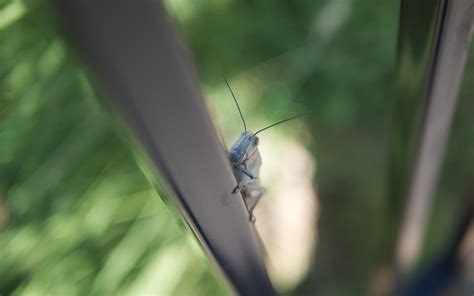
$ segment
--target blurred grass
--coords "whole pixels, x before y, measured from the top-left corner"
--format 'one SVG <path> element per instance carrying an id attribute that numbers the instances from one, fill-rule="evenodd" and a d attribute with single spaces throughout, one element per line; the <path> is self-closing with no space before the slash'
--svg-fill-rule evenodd
<path id="1" fill-rule="evenodd" d="M 222 295 L 228 293 L 196 243 L 167 209 L 136 163 L 128 138 L 111 114 L 99 101 L 83 71 L 58 32 L 51 7 L 41 1 L 1 1 L 0 6 L 0 37 L 3 41 L 0 47 L 0 228 L 0 293 L 7 295 L 42 295 L 47 294 L 70 295 L 117 295 L 143 294 L 178 295 Z"/>

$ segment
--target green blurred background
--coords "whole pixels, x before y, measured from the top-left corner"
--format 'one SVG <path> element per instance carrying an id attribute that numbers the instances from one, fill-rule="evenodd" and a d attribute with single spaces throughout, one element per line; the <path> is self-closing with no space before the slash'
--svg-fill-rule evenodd
<path id="1" fill-rule="evenodd" d="M 93 87 L 87 72 L 63 39 L 53 11 L 46 1 L 0 1 L 0 294 L 5 295 L 86 295 L 145 294 L 168 295 L 227 295 L 228 290 L 191 235 L 160 199 L 138 164 L 135 151 L 123 126 Z M 266 140 L 281 139 L 304 148 L 317 170 L 310 178 L 312 192 L 317 192 L 316 208 L 301 241 L 316 239 L 305 247 L 307 262 L 299 267 L 298 275 L 284 283 L 273 280 L 283 293 L 293 295 L 363 295 L 376 293 L 385 281 L 392 254 L 394 231 L 390 224 L 391 209 L 387 200 L 390 106 L 388 91 L 395 63 L 399 1 L 351 0 L 305 1 L 166 0 L 165 4 L 183 39 L 191 49 L 210 109 L 228 147 L 240 132 L 241 123 L 222 79 L 222 73 L 226 74 L 239 98 L 249 125 L 254 129 L 305 110 L 312 110 L 305 119 L 274 131 Z M 467 66 L 446 160 L 419 266 L 429 262 L 445 245 L 451 234 L 468 185 L 473 178 L 474 144 L 472 119 L 474 62 L 470 59 Z M 272 204 L 270 194 L 257 221 L 265 225 L 264 209 Z M 274 167 L 285 175 L 286 163 Z M 297 245 L 286 251 L 287 256 L 297 249 Z M 280 180 L 270 180 L 265 185 L 269 187 Z"/>

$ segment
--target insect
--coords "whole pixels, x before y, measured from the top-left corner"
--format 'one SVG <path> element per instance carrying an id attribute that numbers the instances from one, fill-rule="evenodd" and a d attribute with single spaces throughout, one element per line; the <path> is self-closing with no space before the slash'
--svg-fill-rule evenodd
<path id="1" fill-rule="evenodd" d="M 259 183 L 259 174 L 262 161 L 260 153 L 258 149 L 259 140 L 257 134 L 276 125 L 280 124 L 304 115 L 303 113 L 280 121 L 263 128 L 254 133 L 247 130 L 246 124 L 244 118 L 237 100 L 227 80 L 224 78 L 228 88 L 236 104 L 243 123 L 244 131 L 235 143 L 230 150 L 229 155 L 230 160 L 235 177 L 238 183 L 232 192 L 234 194 L 240 191 L 248 208 L 250 221 L 254 222 L 255 218 L 253 212 L 262 195 L 264 194 L 265 190 Z"/>

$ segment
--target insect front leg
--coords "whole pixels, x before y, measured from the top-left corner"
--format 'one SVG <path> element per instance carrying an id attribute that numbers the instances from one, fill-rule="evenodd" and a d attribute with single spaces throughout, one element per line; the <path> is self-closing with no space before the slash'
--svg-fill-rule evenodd
<path id="1" fill-rule="evenodd" d="M 238 170 L 242 173 L 246 175 L 250 178 L 253 179 L 257 179 L 257 177 L 248 169 L 247 168 L 245 164 L 239 164 L 241 165 L 237 165 L 236 168 Z"/>
<path id="2" fill-rule="evenodd" d="M 237 186 L 233 189 L 232 193 L 236 193 L 238 191 L 246 184 L 254 183 L 257 178 L 257 177 L 250 172 L 244 165 L 240 164 L 241 165 L 235 165 L 234 168 L 240 173 L 239 176 L 236 175 L 237 180 L 240 181 Z M 245 176 L 244 175 L 250 178 L 250 180 L 245 180 L 241 181 L 239 180 L 245 179 L 241 176 Z M 251 181 L 250 183 L 248 182 Z"/>

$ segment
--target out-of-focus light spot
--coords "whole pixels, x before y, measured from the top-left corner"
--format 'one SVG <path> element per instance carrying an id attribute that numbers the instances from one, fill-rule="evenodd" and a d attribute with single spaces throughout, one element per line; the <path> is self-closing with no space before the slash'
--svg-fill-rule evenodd
<path id="1" fill-rule="evenodd" d="M 318 210 L 317 200 L 313 187 L 313 182 L 315 171 L 314 160 L 301 144 L 288 138 L 284 138 L 279 134 L 269 134 L 261 137 L 260 146 L 263 162 L 261 175 L 263 184 L 267 190 L 255 212 L 257 219 L 256 224 L 268 254 L 268 268 L 274 283 L 280 290 L 289 290 L 298 284 L 304 277 L 309 269 L 316 240 L 316 222 Z"/>
<path id="2" fill-rule="evenodd" d="M 41 77 L 48 76 L 57 72 L 65 57 L 64 49 L 62 43 L 55 39 L 45 51 L 42 55 L 39 60 L 38 67 L 38 71 Z"/>
<path id="3" fill-rule="evenodd" d="M 0 11 L 0 30 L 1 30 L 9 26 L 20 19 L 20 18 L 24 16 L 26 12 L 26 8 L 22 2 L 18 1 L 14 1 L 2 9 Z"/>
<path id="4" fill-rule="evenodd" d="M 146 252 L 149 246 L 158 235 L 156 227 L 156 219 L 151 218 L 147 219 L 137 220 L 128 231 L 124 238 L 116 245 L 107 260 L 104 266 L 99 273 L 92 287 L 92 294 L 109 294 L 125 280 L 127 276 L 134 268 L 139 261 Z"/>
<path id="5" fill-rule="evenodd" d="M 140 277 L 136 281 L 134 285 L 124 294 L 129 295 L 171 295 L 176 288 L 179 284 L 186 269 L 189 258 L 189 251 L 187 248 L 183 248 L 181 244 L 172 244 L 157 253 Z"/>
<path id="6" fill-rule="evenodd" d="M 413 264 L 414 261 L 421 246 L 421 239 L 418 237 L 420 225 L 419 221 L 408 223 L 413 226 L 409 227 L 406 232 L 402 239 L 400 239 L 399 244 L 397 250 L 396 260 L 398 264 L 398 268 L 404 272 L 408 272 Z"/>
<path id="7" fill-rule="evenodd" d="M 184 23 L 200 13 L 204 9 L 221 10 L 232 4 L 232 0 L 221 0 L 205 1 L 183 0 L 165 0 L 164 4 L 170 14 L 179 20 L 179 21 Z"/>
<path id="8" fill-rule="evenodd" d="M 185 0 L 165 0 L 164 3 L 169 12 L 173 15 L 179 19 L 179 21 L 184 22 L 194 16 L 196 12 L 198 7 L 195 1 Z"/>
<path id="9" fill-rule="evenodd" d="M 34 68 L 34 64 L 30 61 L 24 61 L 26 62 L 17 63 L 11 72 L 6 76 L 4 81 L 4 85 L 10 92 L 14 92 L 15 95 L 18 91 L 23 89 L 30 84 L 33 78 Z M 11 96 L 12 99 L 18 99 L 17 97 Z"/>
<path id="10" fill-rule="evenodd" d="M 332 0 L 320 11 L 313 26 L 313 32 L 315 32 L 317 37 L 321 38 L 326 38 L 331 36 L 339 30 L 346 21 L 349 15 L 351 6 L 351 0 Z"/>

